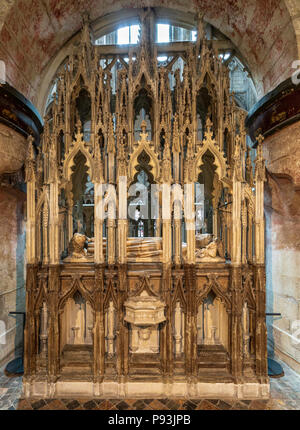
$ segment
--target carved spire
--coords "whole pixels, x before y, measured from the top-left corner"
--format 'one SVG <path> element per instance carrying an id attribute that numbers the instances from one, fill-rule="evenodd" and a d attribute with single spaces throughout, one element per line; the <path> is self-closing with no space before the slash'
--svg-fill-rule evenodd
<path id="1" fill-rule="evenodd" d="M 262 150 L 262 143 L 264 139 L 264 137 L 260 134 L 257 138 L 257 140 L 258 144 L 256 149 L 257 153 L 256 159 L 255 162 L 255 180 L 258 181 L 264 181 L 266 180 L 265 167 L 265 161 L 263 157 Z"/>
<path id="2" fill-rule="evenodd" d="M 35 159 L 35 155 L 34 144 L 33 145 L 34 140 L 33 136 L 29 135 L 27 139 L 28 145 L 27 154 L 25 164 L 25 180 L 27 183 L 30 182 L 34 182 L 36 178 L 35 171 L 36 163 Z"/>
<path id="3" fill-rule="evenodd" d="M 108 130 L 108 140 L 107 149 L 108 153 L 115 153 L 115 144 L 114 131 L 112 114 L 110 114 Z"/>
<path id="4" fill-rule="evenodd" d="M 235 139 L 234 153 L 233 158 L 233 178 L 237 181 L 243 181 L 242 163 L 241 160 L 241 138 L 238 134 Z"/>
<path id="5" fill-rule="evenodd" d="M 181 152 L 180 141 L 178 123 L 178 115 L 176 112 L 174 116 L 173 129 L 173 150 L 178 153 Z"/>
<path id="6" fill-rule="evenodd" d="M 253 172 L 252 163 L 250 155 L 250 149 L 251 148 L 247 147 L 246 165 L 246 180 L 252 188 L 253 184 Z"/>
<path id="7" fill-rule="evenodd" d="M 94 182 L 99 183 L 104 182 L 103 177 L 103 166 L 100 148 L 98 143 L 95 145 L 94 158 L 93 156 L 94 162 L 94 171 L 93 180 Z"/>

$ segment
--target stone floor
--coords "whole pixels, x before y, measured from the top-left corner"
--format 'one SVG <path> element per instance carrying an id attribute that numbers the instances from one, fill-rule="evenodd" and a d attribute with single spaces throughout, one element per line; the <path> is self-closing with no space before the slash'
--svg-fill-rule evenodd
<path id="1" fill-rule="evenodd" d="M 7 378 L 4 373 L 4 368 L 0 368 L 0 410 L 95 410 L 141 410 L 145 409 L 152 410 L 237 410 L 245 409 L 256 410 L 300 410 L 300 376 L 285 364 L 281 362 L 284 368 L 285 376 L 278 379 L 270 378 L 271 390 L 271 396 L 270 400 L 245 400 L 241 401 L 224 399 L 204 399 L 200 400 L 190 399 L 149 399 L 145 400 L 129 399 L 124 400 L 108 399 L 82 399 L 78 398 L 74 399 L 36 399 L 32 400 L 22 399 L 22 377 Z"/>

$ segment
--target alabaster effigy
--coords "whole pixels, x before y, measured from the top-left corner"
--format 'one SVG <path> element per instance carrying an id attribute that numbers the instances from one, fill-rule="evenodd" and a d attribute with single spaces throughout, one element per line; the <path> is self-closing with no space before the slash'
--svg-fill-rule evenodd
<path id="1" fill-rule="evenodd" d="M 228 68 L 205 35 L 203 19 L 198 17 L 197 40 L 178 44 L 164 62 L 158 59 L 152 30 L 153 12 L 148 10 L 141 13 L 139 42 L 129 48 L 107 47 L 93 44 L 89 23 L 85 16 L 81 36 L 55 77 L 56 89 L 46 114 L 43 136 L 39 147 L 29 136 L 26 163 L 27 201 L 27 252 L 25 352 L 23 387 L 26 397 L 65 397 L 69 396 L 108 397 L 209 397 L 266 398 L 269 394 L 265 315 L 264 215 L 263 208 L 265 169 L 262 153 L 262 136 L 258 136 L 255 150 L 247 146 L 245 124 L 246 112 L 239 108 L 231 91 Z"/>

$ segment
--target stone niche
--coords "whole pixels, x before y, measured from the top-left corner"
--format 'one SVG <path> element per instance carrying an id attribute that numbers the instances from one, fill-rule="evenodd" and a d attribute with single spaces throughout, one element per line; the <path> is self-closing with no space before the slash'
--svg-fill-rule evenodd
<path id="1" fill-rule="evenodd" d="M 159 352 L 159 324 L 165 321 L 165 313 L 164 315 L 165 304 L 158 298 L 154 296 L 150 296 L 145 290 L 138 296 L 132 297 L 125 302 L 125 315 L 124 320 L 130 324 L 130 352 L 135 353 L 154 354 Z"/>

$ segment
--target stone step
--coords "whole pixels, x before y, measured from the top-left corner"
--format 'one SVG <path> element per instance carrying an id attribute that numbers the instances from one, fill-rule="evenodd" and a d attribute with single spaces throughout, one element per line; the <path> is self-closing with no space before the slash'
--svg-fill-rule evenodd
<path id="1" fill-rule="evenodd" d="M 198 348 L 198 368 L 202 371 L 206 369 L 210 371 L 213 369 L 223 371 L 227 371 L 229 367 L 230 362 L 228 353 L 222 345 L 199 345 Z"/>
<path id="2" fill-rule="evenodd" d="M 62 353 L 62 357 L 64 362 L 81 363 L 88 362 L 88 363 L 92 362 L 93 356 L 93 349 L 92 345 L 66 345 L 63 350 Z"/>
<path id="3" fill-rule="evenodd" d="M 70 375 L 79 377 L 81 375 L 89 375 L 92 373 L 92 369 L 91 366 L 75 366 L 72 364 L 73 365 L 68 365 L 62 366 L 61 370 L 61 374 L 64 376 L 65 375 Z"/>

